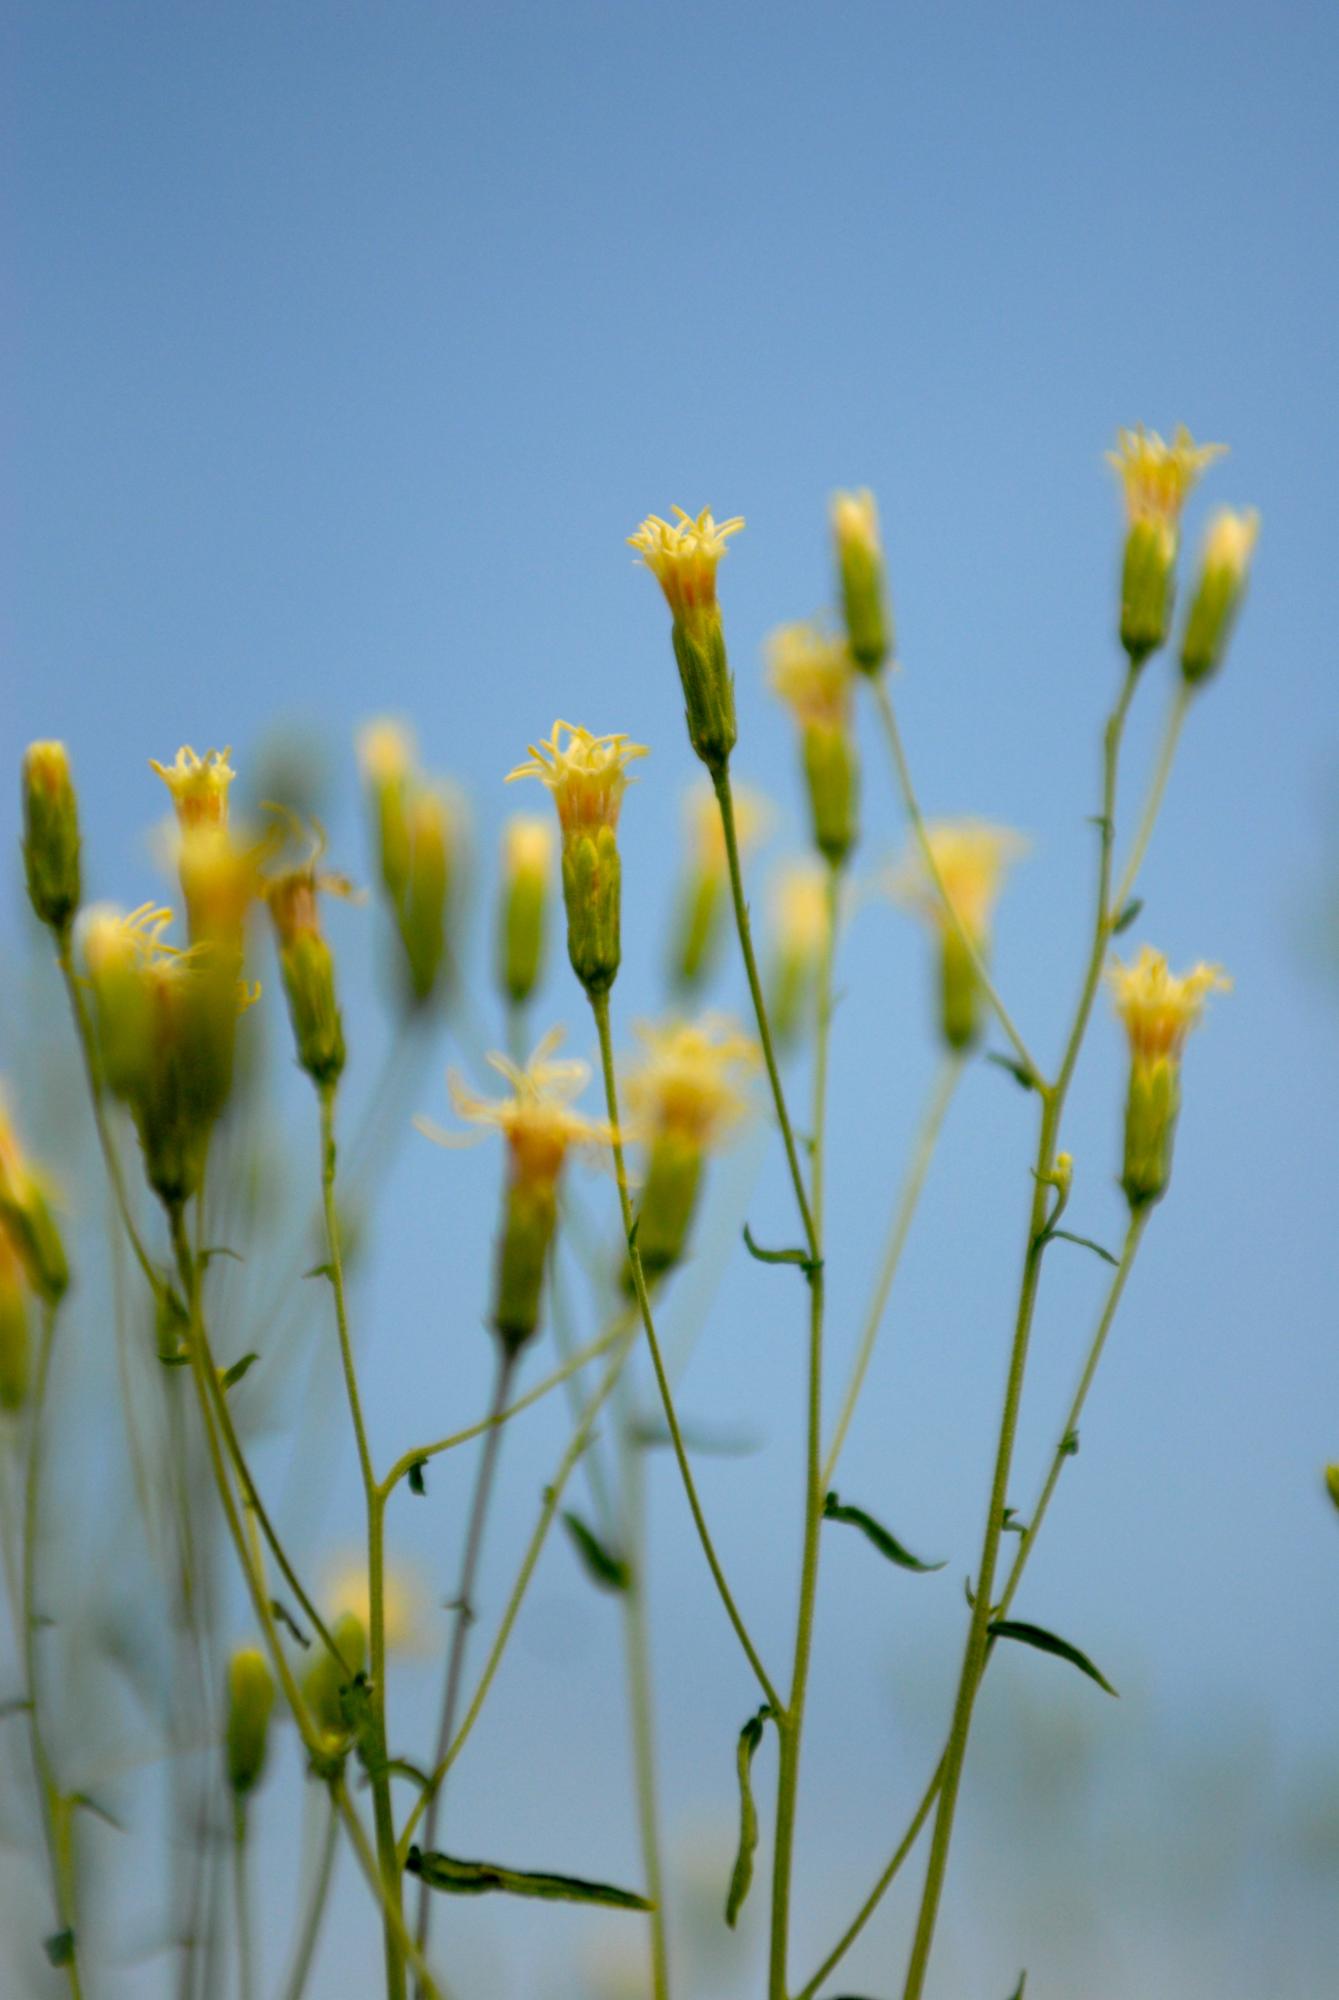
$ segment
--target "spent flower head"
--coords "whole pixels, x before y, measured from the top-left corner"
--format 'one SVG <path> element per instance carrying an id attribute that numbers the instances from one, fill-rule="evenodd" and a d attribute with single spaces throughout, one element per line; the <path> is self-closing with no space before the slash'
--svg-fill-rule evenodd
<path id="1" fill-rule="evenodd" d="M 554 1054 L 563 1038 L 563 1030 L 557 1027 L 546 1034 L 523 1065 L 497 1050 L 488 1054 L 487 1060 L 511 1088 L 501 1099 L 481 1096 L 454 1070 L 447 1074 L 450 1093 L 457 1115 L 469 1124 L 498 1131 L 507 1142 L 514 1174 L 524 1181 L 555 1182 L 571 1147 L 608 1146 L 613 1135 L 610 1126 L 571 1108 L 590 1080 L 590 1066 L 579 1058 L 557 1058 Z M 422 1127 L 435 1139 L 445 1136 L 431 1127 Z"/>

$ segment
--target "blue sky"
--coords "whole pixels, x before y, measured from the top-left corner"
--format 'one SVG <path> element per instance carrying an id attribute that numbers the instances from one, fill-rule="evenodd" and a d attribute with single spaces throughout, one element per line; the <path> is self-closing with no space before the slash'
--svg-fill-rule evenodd
<path id="1" fill-rule="evenodd" d="M 1074 1471 L 1029 1584 L 1031 1615 L 1073 1631 L 1139 1700 L 1096 1720 L 1153 1760 L 1156 1715 L 1252 1716 L 1285 1769 L 1337 1755 L 1332 1666 L 1339 1637 L 1339 1525 L 1317 1497 L 1319 1465 L 1339 1453 L 1333 1230 L 1336 989 L 1322 971 L 1339 765 L 1334 670 L 1336 20 L 1322 7 L 432 5 L 14 6 L 6 22 L 5 742 L 65 736 L 80 776 L 92 888 L 134 903 L 157 886 L 143 831 L 163 809 L 147 758 L 228 741 L 244 764 L 276 719 L 318 736 L 329 758 L 335 859 L 367 878 L 350 738 L 369 713 L 412 715 L 428 762 L 459 777 L 475 807 L 480 1010 L 502 774 L 556 715 L 630 733 L 654 750 L 626 810 L 627 954 L 615 1014 L 654 1010 L 681 790 L 692 775 L 661 603 L 622 541 L 643 513 L 680 503 L 748 517 L 721 574 L 742 716 L 738 771 L 783 801 L 776 852 L 801 826 L 787 727 L 762 691 L 758 645 L 768 627 L 825 601 L 827 495 L 866 481 L 880 494 L 899 621 L 902 717 L 924 802 L 1025 827 L 1036 845 L 1001 907 L 998 977 L 1043 1053 L 1056 1046 L 1077 977 L 1101 719 L 1118 671 L 1111 631 L 1118 511 L 1102 456 L 1120 423 L 1186 424 L 1233 447 L 1205 492 L 1263 512 L 1257 576 L 1227 672 L 1196 707 L 1147 879 L 1144 929 L 1174 960 L 1221 959 L 1237 981 L 1189 1055 L 1175 1188 L 1152 1228 Z M 983 1067 L 956 1105 L 843 1482 L 962 1571 L 973 1561 L 1026 1182 L 1027 1104 Z M 497 1162 L 408 1141 L 396 1159 L 363 1298 L 377 1330 L 372 1412 L 385 1455 L 475 1409 L 489 1361 L 481 1333 Z M 555 1551 L 537 1626 L 458 1793 L 462 1844 L 538 1843 L 569 1816 L 617 1868 L 632 1832 L 584 1802 L 588 1770 L 619 1786 L 623 1739 L 600 1749 L 614 1626 L 553 1663 L 598 1614 Z M 848 934 L 834 1074 L 834 1343 L 850 1340 L 894 1175 L 932 1068 L 921 938 L 873 901 Z M 901 1743 L 888 1687 L 935 1719 L 963 1616 L 955 1585 L 892 1595 L 846 1550 L 832 1555 L 808 1796 L 816 1865 L 864 1876 L 892 1829 L 862 1792 L 861 1741 Z M 772 1273 L 731 1267 L 685 1392 L 697 1408 L 756 1425 L 768 1449 L 703 1475 L 724 1542 L 778 1651 L 789 1615 L 799 1356 L 793 1329 L 764 1322 Z M 730 1740 L 752 1697 L 705 1586 L 668 1465 L 653 1483 L 672 1818 L 729 1814 Z M 1068 1389 L 1101 1274 L 1078 1253 L 1049 1273 L 1023 1444 L 1029 1485 Z M 1078 1226 L 1112 1237 L 1120 1044 L 1102 1016 L 1072 1103 Z M 374 912 L 334 917 L 349 997 L 352 1099 L 369 1090 L 384 1038 Z M 882 753 L 865 716 L 867 869 L 902 838 Z M 406 1545 L 440 1570 L 466 1487 L 463 1465 L 442 1474 L 432 1517 L 405 1520 Z M 1131 804 L 1169 691 L 1155 663 L 1130 730 Z M 537 1477 L 518 1465 L 497 1520 L 499 1574 L 530 1520 Z M 769 1154 L 749 1206 L 760 1232 L 786 1227 L 786 1189 Z M 590 1042 L 561 963 L 544 1010 Z M 3 912 L 10 964 L 26 939 L 16 883 Z M 562 1449 L 558 1412 L 534 1419 L 544 1456 Z M 1152 1818 L 1172 1850 L 1178 1805 L 1165 1797 Z M 413 1102 L 441 1111 L 437 1063 Z M 888 1749 L 899 1787 L 923 1760 Z M 311 1107 L 285 1082 L 295 1133 Z M 465 1322 L 441 1323 L 445 1280 Z M 406 1715 L 428 1711 L 411 1668 Z"/>

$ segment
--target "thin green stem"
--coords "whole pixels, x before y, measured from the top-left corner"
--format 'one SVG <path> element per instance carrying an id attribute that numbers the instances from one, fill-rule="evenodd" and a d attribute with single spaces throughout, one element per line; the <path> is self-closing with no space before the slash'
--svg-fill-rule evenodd
<path id="1" fill-rule="evenodd" d="M 1127 861 L 1111 900 L 1112 914 L 1117 918 L 1127 906 L 1161 810 L 1183 727 L 1193 696 L 1193 687 L 1179 678 L 1169 709 L 1151 780 Z"/>
<path id="2" fill-rule="evenodd" d="M 434 1767 L 441 1766 L 450 1745 L 460 1697 L 469 1630 L 475 1618 L 473 1599 L 503 1431 L 499 1421 L 506 1404 L 518 1357 L 517 1348 L 499 1340 L 494 1386 L 490 1406 L 490 1419 L 479 1460 L 453 1608 L 454 1620 L 433 1761 Z M 434 1896 L 426 1880 L 420 1878 L 414 1934 L 420 1951 L 426 1955 L 429 1943 Z M 433 1785 L 428 1797 L 423 1840 L 429 1850 L 435 1849 L 444 1793 L 444 1779 Z"/>
<path id="3" fill-rule="evenodd" d="M 57 1932 L 65 1941 L 64 1965 L 72 1996 L 81 1995 L 73 1903 L 70 1808 L 60 1789 L 44 1735 L 37 1655 L 38 1610 L 35 1599 L 39 1536 L 38 1519 L 44 1446 L 44 1421 L 57 1316 L 55 1303 L 43 1303 L 41 1330 L 33 1385 L 21 1533 L 20 1593 L 21 1633 L 29 1737 L 50 1873 Z"/>
<path id="4" fill-rule="evenodd" d="M 955 1053 L 945 1057 L 939 1070 L 914 1143 L 909 1168 L 890 1219 L 886 1243 L 865 1323 L 822 1471 L 822 1485 L 825 1491 L 831 1484 L 868 1371 L 892 1287 L 949 1107 L 965 1068 L 964 1057 Z"/>
<path id="5" fill-rule="evenodd" d="M 786 1708 L 773 1714 L 778 1734 L 778 1781 L 773 1865 L 769 1961 L 769 2000 L 786 2000 L 790 1902 L 802 1737 L 816 1605 L 823 1501 L 821 1468 L 823 1331 L 825 1284 L 823 1260 L 826 1107 L 840 871 L 834 864 L 828 870 L 825 933 L 819 976 L 818 1009 L 811 1112 L 812 1182 L 812 1260 L 807 1271 L 810 1299 L 805 1449 L 802 1559 L 790 1691 Z"/>
<path id="6" fill-rule="evenodd" d="M 442 1992 L 407 1928 L 399 1903 L 386 1900 L 379 1861 L 347 1792 L 344 1778 L 336 1777 L 331 1782 L 332 1793 L 340 1819 L 366 1878 L 381 1902 L 383 1913 L 403 1957 L 413 1972 L 426 2000 L 443 2000 Z"/>
<path id="7" fill-rule="evenodd" d="M 1042 1074 L 1007 1009 L 989 973 L 978 944 L 961 917 L 945 886 L 914 788 L 885 670 L 870 679 L 875 701 L 890 749 L 903 805 L 927 873 L 976 974 L 981 987 L 1026 1072 L 1037 1086 L 1042 1083 Z"/>
<path id="8" fill-rule="evenodd" d="M 1047 1238 L 1047 1210 L 1053 1195 L 1053 1168 L 1061 1116 L 1101 974 L 1112 922 L 1110 891 L 1120 747 L 1125 720 L 1138 678 L 1138 668 L 1131 662 L 1103 735 L 1102 809 L 1098 819 L 1099 857 L 1092 942 L 1070 1033 L 1055 1082 L 1041 1087 L 1042 1102 L 1025 1252 L 982 1549 L 975 1579 L 975 1594 L 947 1746 L 926 1878 L 904 1988 L 904 2000 L 920 2000 L 932 1945 L 973 1711 L 989 1643 L 995 1576 L 1033 1318 Z"/>
<path id="9" fill-rule="evenodd" d="M 1075 1454 L 1078 1426 L 1135 1257 L 1148 1214 L 1146 1210 L 1133 1217 L 1093 1335 L 1077 1387 L 1053 1451 L 1042 1489 L 1020 1540 L 994 1617 L 1007 1617 L 1066 1462 Z M 857 1914 L 795 2000 L 811 2000 L 863 1930 L 912 1849 L 938 1795 L 944 1774 L 945 1758 L 941 1757 L 905 1833 Z M 982 1668 L 983 1675 L 991 1656 L 988 1649 Z"/>
<path id="10" fill-rule="evenodd" d="M 233 1860 L 233 1893 L 236 1939 L 239 2000 L 254 2000 L 255 1985 L 254 1970 L 254 1941 L 250 1907 L 248 1853 L 247 1849 L 248 1817 L 244 1799 L 237 1797 L 234 1801 L 232 1854 Z"/>
<path id="11" fill-rule="evenodd" d="M 658 1794 L 651 1656 L 646 1591 L 646 1490 L 644 1452 L 623 1424 L 621 1436 L 624 1554 L 630 1574 L 622 1602 L 627 1681 L 639 1828 L 646 1892 L 653 1906 L 648 1919 L 650 1967 L 653 2000 L 669 2000 L 670 1980 Z"/>
<path id="12" fill-rule="evenodd" d="M 333 1875 L 339 1825 L 338 1808 L 332 1796 L 326 1809 L 319 1853 L 297 1942 L 292 1966 L 284 1992 L 286 2000 L 301 2000 L 314 1962 L 321 1926 L 324 1918 Z"/>
<path id="13" fill-rule="evenodd" d="M 712 771 L 712 780 L 718 802 L 726 851 L 735 921 L 776 1113 L 809 1255 L 815 1259 L 818 1254 L 816 1229 L 782 1085 L 753 944 L 747 902 L 745 896 L 728 765 Z"/>
<path id="14" fill-rule="evenodd" d="M 779 1710 L 780 1699 L 761 1661 L 727 1583 L 706 1522 L 686 1450 L 655 1326 L 641 1261 L 636 1245 L 634 1220 L 623 1152 L 607 993 L 591 994 L 591 1006 L 597 1028 L 620 1206 L 635 1294 L 680 1474 L 701 1544 L 723 1605 L 767 1700 Z M 810 1217 L 806 1199 L 804 1215 Z"/>

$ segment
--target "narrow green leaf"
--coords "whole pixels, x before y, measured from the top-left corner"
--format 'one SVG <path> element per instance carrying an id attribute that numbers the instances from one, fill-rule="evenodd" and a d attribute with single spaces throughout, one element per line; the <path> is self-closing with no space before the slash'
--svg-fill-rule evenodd
<path id="1" fill-rule="evenodd" d="M 1027 1976 L 1026 1969 L 1020 1975 L 1018 1983 L 1009 2000 L 1024 2000 Z"/>
<path id="2" fill-rule="evenodd" d="M 807 1270 L 811 1261 L 806 1251 L 801 1248 L 771 1250 L 758 1245 L 746 1223 L 743 1228 L 743 1240 L 750 1254 L 759 1262 L 771 1265 L 794 1265 Z"/>
<path id="3" fill-rule="evenodd" d="M 432 1777 L 407 1758 L 387 1758 L 385 1766 L 386 1771 L 391 1774 L 403 1776 L 418 1786 L 421 1792 L 429 1792 L 433 1787 Z"/>
<path id="4" fill-rule="evenodd" d="M 1063 1229 L 1051 1228 L 1046 1233 L 1047 1240 L 1064 1240 L 1088 1249 L 1114 1268 L 1119 1268 L 1119 1259 L 1103 1246 L 1091 1239 Z"/>
<path id="5" fill-rule="evenodd" d="M 1079 1448 L 1079 1434 L 1077 1430 L 1067 1432 L 1059 1447 L 1060 1453 L 1064 1456 L 1072 1456 L 1077 1455 Z"/>
<path id="6" fill-rule="evenodd" d="M 426 1494 L 425 1469 L 427 1463 L 426 1459 L 421 1459 L 414 1462 L 409 1468 L 407 1474 L 407 1480 L 411 1492 L 421 1498 Z"/>
<path id="7" fill-rule="evenodd" d="M 302 1631 L 290 1613 L 280 1600 L 271 1598 L 270 1609 L 273 1617 L 280 1623 L 299 1646 L 306 1650 L 310 1645 L 310 1640 Z"/>
<path id="8" fill-rule="evenodd" d="M 75 1954 L 75 1935 L 72 1929 L 66 1928 L 47 1937 L 44 1941 L 44 1948 L 49 1964 L 54 1968 L 66 1967 L 73 1962 Z"/>
<path id="9" fill-rule="evenodd" d="M 1035 1090 L 1035 1080 L 1031 1072 L 1018 1060 L 1001 1052 L 987 1051 L 986 1060 L 1009 1073 L 1024 1090 Z"/>
<path id="10" fill-rule="evenodd" d="M 252 1351 L 245 1354 L 220 1373 L 220 1381 L 225 1391 L 241 1381 L 260 1357 L 256 1352 Z"/>
<path id="11" fill-rule="evenodd" d="M 1027 1531 L 1027 1525 L 1019 1518 L 1015 1509 L 1011 1507 L 1004 1507 L 1001 1523 L 1002 1531 L 1024 1535 Z"/>
<path id="12" fill-rule="evenodd" d="M 656 1906 L 644 1896 L 609 1885 L 568 1875 L 515 1870 L 491 1862 L 463 1860 L 440 1852 L 422 1853 L 417 1846 L 411 1846 L 406 1863 L 407 1872 L 420 1877 L 430 1888 L 451 1894 L 474 1895 L 497 1892 L 545 1900 L 566 1901 L 647 1912 Z"/>
<path id="13" fill-rule="evenodd" d="M 1117 1691 L 1086 1654 L 1069 1642 L 1043 1628 L 1027 1622 L 1008 1620 L 993 1620 L 987 1628 L 990 1639 L 1009 1638 L 1069 1662 L 1094 1681 L 1114 1698 Z"/>
<path id="14" fill-rule="evenodd" d="M 68 1806 L 81 1808 L 102 1821 L 113 1830 L 124 1832 L 125 1828 L 122 1822 L 108 1809 L 87 1793 L 77 1792 L 68 1796 Z"/>
<path id="15" fill-rule="evenodd" d="M 736 1756 L 740 1798 L 740 1839 L 725 1904 L 725 1921 L 732 1930 L 751 1885 L 755 1852 L 759 1837 L 758 1815 L 752 1792 L 751 1779 L 752 1760 L 763 1735 L 765 1723 L 772 1715 L 771 1704 L 764 1703 L 758 1711 L 746 1721 L 739 1736 Z"/>
<path id="16" fill-rule="evenodd" d="M 915 1573 L 929 1573 L 944 1568 L 944 1562 L 927 1563 L 914 1556 L 876 1519 L 858 1507 L 840 1502 L 835 1490 L 825 1496 L 823 1515 L 825 1519 L 848 1523 L 858 1528 L 884 1557 L 899 1567 Z"/>
<path id="17" fill-rule="evenodd" d="M 631 1585 L 631 1572 L 627 1562 L 608 1548 L 580 1518 L 574 1511 L 564 1510 L 561 1519 L 588 1574 L 598 1587 L 611 1592 L 625 1592 Z"/>
<path id="18" fill-rule="evenodd" d="M 1144 906 L 1143 898 L 1132 898 L 1122 909 L 1110 927 L 1110 935 L 1115 936 L 1120 935 L 1131 927 L 1140 914 Z"/>
<path id="19" fill-rule="evenodd" d="M 304 1280 L 320 1277 L 324 1277 L 334 1282 L 334 1272 L 333 1265 L 327 1261 L 315 1265 L 301 1275 Z"/>
<path id="20" fill-rule="evenodd" d="M 186 1367 L 191 1366 L 191 1358 L 189 1354 L 160 1354 L 158 1357 L 162 1365 L 169 1368 Z"/>
<path id="21" fill-rule="evenodd" d="M 761 1448 L 761 1441 L 756 1435 L 743 1429 L 727 1426 L 712 1426 L 702 1421 L 680 1420 L 680 1434 L 687 1450 L 705 1455 L 724 1456 L 741 1456 L 753 1454 Z M 647 1418 L 632 1426 L 628 1434 L 633 1442 L 645 1448 L 658 1448 L 672 1445 L 672 1439 L 667 1425 L 662 1418 Z"/>
<path id="22" fill-rule="evenodd" d="M 213 1259 L 221 1257 L 240 1263 L 245 1263 L 244 1257 L 232 1248 L 225 1246 L 211 1246 L 201 1251 L 200 1260 L 202 1268 L 206 1268 Z"/>

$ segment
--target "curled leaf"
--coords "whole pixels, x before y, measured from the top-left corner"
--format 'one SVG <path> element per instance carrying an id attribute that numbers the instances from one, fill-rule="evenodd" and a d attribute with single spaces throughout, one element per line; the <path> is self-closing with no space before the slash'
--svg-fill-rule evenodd
<path id="1" fill-rule="evenodd" d="M 725 1922 L 734 1929 L 741 1908 L 751 1886 L 754 1858 L 759 1836 L 758 1817 L 751 1786 L 751 1767 L 754 1754 L 761 1740 L 766 1722 L 773 1713 L 770 1704 L 764 1703 L 754 1716 L 750 1717 L 741 1731 L 737 1747 L 737 1767 L 740 1795 L 740 1839 L 725 1904 Z"/>
<path id="2" fill-rule="evenodd" d="M 1027 1622 L 999 1619 L 991 1622 L 987 1629 L 990 1640 L 1002 1637 L 1012 1639 L 1069 1662 L 1094 1681 L 1109 1694 L 1116 1698 L 1117 1691 L 1086 1654 L 1069 1642 L 1043 1628 Z"/>
<path id="3" fill-rule="evenodd" d="M 631 1570 L 626 1560 L 605 1545 L 574 1511 L 565 1510 L 561 1517 L 581 1561 L 591 1579 L 599 1588 L 615 1593 L 628 1591 L 631 1583 Z"/>
<path id="4" fill-rule="evenodd" d="M 825 1519 L 848 1523 L 858 1528 L 882 1555 L 897 1566 L 915 1573 L 930 1573 L 945 1567 L 943 1562 L 929 1563 L 922 1561 L 905 1548 L 891 1532 L 863 1509 L 840 1501 L 835 1491 L 830 1491 L 825 1497 L 823 1515 Z"/>
<path id="5" fill-rule="evenodd" d="M 421 1878 L 431 1888 L 448 1894 L 471 1895 L 502 1893 L 544 1900 L 564 1901 L 649 1912 L 656 1906 L 645 1897 L 610 1885 L 563 1874 L 516 1870 L 491 1862 L 465 1860 L 435 1851 L 426 1853 L 411 1845 L 406 1862 L 406 1871 Z"/>

